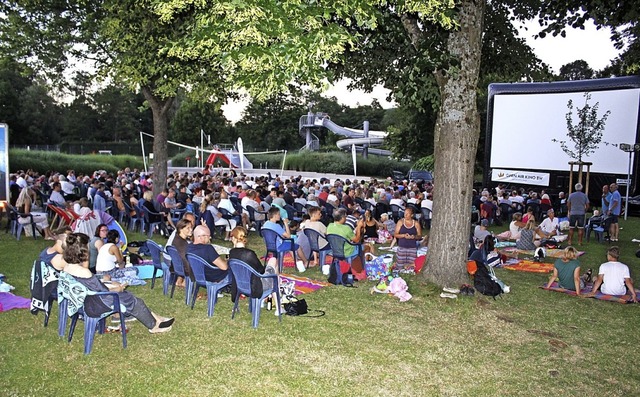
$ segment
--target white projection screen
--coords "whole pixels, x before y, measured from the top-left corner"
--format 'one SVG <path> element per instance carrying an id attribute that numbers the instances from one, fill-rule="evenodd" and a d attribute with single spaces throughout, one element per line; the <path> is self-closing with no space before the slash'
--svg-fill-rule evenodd
<path id="1" fill-rule="evenodd" d="M 598 150 L 581 160 L 593 163 L 591 171 L 596 173 L 617 174 L 627 174 L 629 162 L 628 155 L 612 144 L 628 143 L 633 144 L 637 142 L 640 99 L 640 78 L 635 77 L 618 78 L 571 82 L 541 83 L 491 84 L 490 88 L 487 130 L 487 153 L 490 153 L 489 168 L 499 168 L 529 170 L 568 171 L 568 161 L 575 161 L 562 150 L 560 143 L 554 141 L 566 141 L 569 148 L 574 149 L 574 145 L 567 135 L 566 115 L 569 111 L 567 104 L 569 100 L 573 101 L 573 124 L 578 122 L 577 109 L 585 106 L 585 92 L 591 93 L 590 106 L 599 103 L 598 115 L 600 119 L 608 109 L 610 111 Z"/>

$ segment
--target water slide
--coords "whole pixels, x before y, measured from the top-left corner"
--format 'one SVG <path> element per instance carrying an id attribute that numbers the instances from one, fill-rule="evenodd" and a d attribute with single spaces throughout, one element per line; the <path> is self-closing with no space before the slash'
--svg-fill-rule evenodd
<path id="1" fill-rule="evenodd" d="M 238 152 L 230 149 L 223 149 L 217 150 L 215 149 L 210 151 L 208 150 L 204 150 L 210 153 L 205 163 L 207 166 L 215 162 L 216 159 L 219 159 L 226 163 L 228 163 L 231 167 L 239 169 L 243 168 L 246 169 L 253 169 L 252 163 L 243 155 L 241 159 Z"/>
<path id="2" fill-rule="evenodd" d="M 387 136 L 387 132 L 381 131 L 368 131 L 368 137 L 365 137 L 365 131 L 353 129 L 340 126 L 330 120 L 327 114 L 317 113 L 314 115 L 310 114 L 302 117 L 300 125 L 301 136 L 304 128 L 315 127 L 324 127 L 336 134 L 346 137 L 348 139 L 341 139 L 335 143 L 341 150 L 350 150 L 351 145 L 355 145 L 357 151 L 362 151 L 364 145 L 367 145 L 369 154 L 385 156 L 389 156 L 393 153 L 388 150 L 373 148 L 370 146 L 379 146 L 384 142 L 384 138 Z"/>

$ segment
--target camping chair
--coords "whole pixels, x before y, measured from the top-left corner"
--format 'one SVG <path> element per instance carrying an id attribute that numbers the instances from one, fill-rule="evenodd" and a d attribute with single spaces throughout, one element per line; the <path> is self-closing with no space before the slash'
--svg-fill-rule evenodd
<path id="1" fill-rule="evenodd" d="M 250 223 L 255 224 L 255 227 L 259 235 L 262 236 L 261 231 L 262 226 L 264 223 L 266 218 L 262 220 L 257 220 L 255 214 L 256 216 L 256 213 L 265 215 L 266 216 L 267 212 L 257 210 L 251 206 L 249 206 L 249 205 L 245 208 L 249 215 Z"/>
<path id="2" fill-rule="evenodd" d="M 214 215 L 209 210 L 205 210 L 202 214 L 201 219 L 203 224 L 207 226 L 211 232 L 213 238 L 217 237 L 216 236 L 216 231 L 220 231 L 220 239 L 224 241 L 227 227 L 226 225 L 216 225 L 215 222 Z M 230 229 L 230 224 L 228 220 L 226 221 Z"/>
<path id="3" fill-rule="evenodd" d="M 150 215 L 157 215 L 162 217 L 161 213 L 151 211 L 145 207 L 138 205 L 144 220 L 141 232 L 144 233 L 144 227 L 148 226 L 148 230 L 147 234 L 149 239 L 151 239 L 153 232 L 156 227 L 163 228 L 165 224 L 161 221 L 153 222 L 150 221 Z"/>
<path id="4" fill-rule="evenodd" d="M 384 202 L 378 202 L 375 207 L 376 209 L 375 214 L 376 220 L 380 220 L 380 218 L 382 214 L 391 212 L 391 211 L 388 204 Z"/>
<path id="5" fill-rule="evenodd" d="M 511 221 L 512 210 L 512 206 L 508 203 L 504 202 L 499 204 L 499 206 L 501 213 L 501 219 L 503 223 L 507 223 Z"/>
<path id="6" fill-rule="evenodd" d="M 105 331 L 105 318 L 113 314 L 119 314 L 120 320 L 120 327 L 123 340 L 123 348 L 127 347 L 125 316 L 126 309 L 120 305 L 119 297 L 117 292 L 98 292 L 89 290 L 87 287 L 80 283 L 72 276 L 65 272 L 61 272 L 58 286 L 59 302 L 67 300 L 67 314 L 71 315 L 71 320 L 68 338 L 68 342 L 71 342 L 76 324 L 79 318 L 83 319 L 84 323 L 84 354 L 87 355 L 91 353 L 96 330 L 102 335 Z M 111 308 L 97 317 L 92 317 L 87 314 L 84 309 L 84 301 L 87 296 L 111 296 L 113 300 L 113 304 Z"/>
<path id="7" fill-rule="evenodd" d="M 421 222 L 425 230 L 430 230 L 431 226 L 431 220 L 432 222 L 431 216 L 432 212 L 429 208 L 423 207 L 421 207 L 420 210 L 422 216 L 421 218 Z"/>
<path id="8" fill-rule="evenodd" d="M 163 295 L 167 295 L 170 282 L 171 278 L 171 273 L 168 265 L 164 261 L 163 254 L 163 249 L 161 245 L 152 240 L 148 239 L 146 242 L 148 249 L 153 262 L 154 269 L 152 277 L 151 288 L 152 290 L 154 288 L 157 271 L 160 270 L 162 271 L 163 283 Z"/>
<path id="9" fill-rule="evenodd" d="M 337 275 L 336 284 L 342 284 L 342 274 L 340 268 L 340 261 L 346 261 L 351 265 L 353 258 L 363 255 L 363 250 L 361 244 L 352 243 L 342 236 L 335 234 L 327 234 L 326 238 L 331 248 L 333 260 L 332 261 L 332 265 L 335 269 Z M 347 256 L 345 253 L 345 246 L 350 245 L 356 247 L 354 254 Z M 361 261 L 364 265 L 364 260 Z"/>
<path id="10" fill-rule="evenodd" d="M 390 204 L 390 209 L 392 213 L 393 220 L 397 223 L 404 215 L 404 210 L 399 206 L 395 204 Z"/>
<path id="11" fill-rule="evenodd" d="M 193 284 L 191 279 L 186 273 L 184 265 L 181 256 L 175 247 L 171 245 L 169 245 L 164 248 L 169 256 L 170 256 L 173 267 L 173 273 L 171 279 L 171 283 L 172 285 L 170 297 L 173 298 L 174 293 L 178 276 L 184 277 L 185 282 L 185 302 L 188 306 L 191 303 L 190 300 L 192 294 Z"/>
<path id="12" fill-rule="evenodd" d="M 215 269 L 219 271 L 224 271 L 216 268 L 198 255 L 191 253 L 187 253 L 186 257 L 191 267 L 191 269 L 195 277 L 195 281 L 193 290 L 193 294 L 191 298 L 191 309 L 193 309 L 196 301 L 198 291 L 200 287 L 205 287 L 207 290 L 207 313 L 208 317 L 212 317 L 214 315 L 215 305 L 217 301 L 218 292 L 227 286 L 231 284 L 231 275 L 229 271 L 222 280 L 215 282 L 207 281 L 205 275 L 205 269 L 208 268 L 212 270 Z"/>
<path id="13" fill-rule="evenodd" d="M 295 220 L 299 222 L 302 220 L 301 215 L 302 217 L 302 213 L 300 213 L 292 206 L 288 204 L 284 205 L 284 209 L 287 213 L 288 217 L 288 219 L 293 220 Z"/>
<path id="14" fill-rule="evenodd" d="M 293 238 L 286 238 L 274 231 L 269 229 L 262 229 L 262 236 L 265 242 L 266 247 L 267 251 L 265 257 L 265 266 L 270 252 L 277 258 L 279 272 L 282 272 L 284 256 L 286 252 L 291 251 L 293 255 L 294 261 L 294 265 L 297 261 L 296 250 L 296 245 Z M 284 244 L 288 242 L 291 246 L 291 250 L 286 250 L 282 248 L 283 243 Z M 278 239 L 279 239 L 283 242 L 278 247 Z"/>
<path id="15" fill-rule="evenodd" d="M 305 228 L 304 232 L 308 239 L 310 247 L 311 253 L 318 253 L 319 259 L 319 267 L 323 266 L 326 262 L 326 258 L 327 254 L 331 252 L 330 244 L 322 248 L 319 247 L 319 238 L 322 237 L 326 239 L 326 237 L 319 232 L 313 229 Z"/>
<path id="16" fill-rule="evenodd" d="M 305 207 L 302 203 L 298 202 L 294 202 L 294 204 L 293 206 L 295 209 L 297 216 L 302 217 L 307 211 Z"/>
<path id="17" fill-rule="evenodd" d="M 32 215 L 31 214 L 27 215 L 18 211 L 15 207 L 9 205 L 10 210 L 13 212 L 14 216 L 12 220 L 12 233 L 16 238 L 19 242 L 24 227 L 30 226 L 31 228 L 33 238 L 37 239 L 38 230 Z M 22 218 L 28 218 L 30 222 L 26 223 L 22 223 L 18 221 Z M 25 233 L 26 235 L 26 228 Z"/>
<path id="18" fill-rule="evenodd" d="M 260 274 L 243 261 L 236 259 L 229 259 L 228 263 L 233 277 L 232 282 L 237 287 L 234 306 L 232 312 L 232 320 L 239 310 L 238 307 L 240 300 L 240 295 L 243 294 L 248 297 L 249 303 L 249 312 L 252 313 L 252 327 L 257 329 L 259 321 L 261 309 L 260 302 L 273 293 L 276 293 L 276 307 L 279 311 L 279 321 L 282 321 L 281 301 L 279 287 L 278 274 Z M 258 298 L 251 297 L 251 277 L 257 277 L 261 279 L 273 279 L 273 288 L 263 289 L 262 295 Z"/>
<path id="19" fill-rule="evenodd" d="M 32 291 L 31 306 L 32 314 L 35 309 L 44 311 L 44 327 L 48 326 L 49 319 L 54 301 L 58 301 L 58 295 L 59 271 L 39 259 L 35 259 L 32 269 L 30 289 Z M 67 302 L 61 299 L 58 306 L 58 332 L 59 336 L 64 336 L 67 322 Z M 46 296 L 46 290 L 50 290 L 50 294 Z"/>

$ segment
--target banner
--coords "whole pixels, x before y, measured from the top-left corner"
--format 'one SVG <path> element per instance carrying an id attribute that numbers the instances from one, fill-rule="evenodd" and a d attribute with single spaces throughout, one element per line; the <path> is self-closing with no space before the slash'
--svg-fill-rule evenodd
<path id="1" fill-rule="evenodd" d="M 492 169 L 492 176 L 491 180 L 497 182 L 512 183 L 530 185 L 549 186 L 550 174 L 548 173 L 544 173 L 524 171 L 499 169 Z"/>
<path id="2" fill-rule="evenodd" d="M 9 201 L 9 144 L 8 140 L 9 140 L 8 126 L 5 124 L 0 124 L 0 201 Z"/>

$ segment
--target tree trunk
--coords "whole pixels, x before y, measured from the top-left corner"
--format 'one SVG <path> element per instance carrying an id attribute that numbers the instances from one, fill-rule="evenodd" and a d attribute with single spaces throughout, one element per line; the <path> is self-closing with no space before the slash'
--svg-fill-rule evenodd
<path id="1" fill-rule="evenodd" d="M 476 93 L 481 57 L 482 33 L 482 24 L 485 5 L 485 0 L 464 0 L 459 6 L 458 20 L 460 25 L 459 29 L 450 33 L 447 42 L 447 51 L 459 61 L 458 66 L 449 70 L 436 70 L 436 76 L 440 91 L 441 103 L 435 130 L 435 182 L 433 212 L 433 227 L 429 243 L 428 265 L 423 274 L 424 278 L 441 286 L 457 286 L 467 281 L 466 263 L 470 230 L 471 205 L 474 170 L 474 163 L 480 132 L 480 121 L 477 109 Z"/>
<path id="2" fill-rule="evenodd" d="M 163 99 L 156 97 L 150 87 L 142 87 L 142 92 L 145 98 L 148 102 L 152 111 L 153 119 L 153 133 L 154 137 L 153 148 L 153 191 L 154 197 L 160 193 L 166 185 L 167 175 L 168 148 L 167 144 L 169 124 L 169 110 L 174 100 L 174 97 Z"/>

